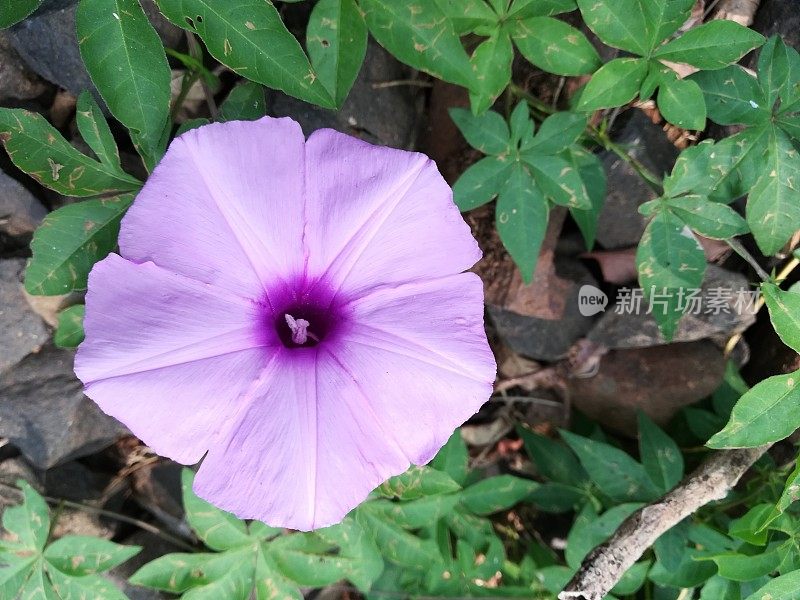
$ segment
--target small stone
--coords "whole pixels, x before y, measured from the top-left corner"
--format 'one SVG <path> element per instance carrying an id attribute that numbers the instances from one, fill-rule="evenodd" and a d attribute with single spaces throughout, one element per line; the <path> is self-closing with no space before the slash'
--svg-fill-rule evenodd
<path id="1" fill-rule="evenodd" d="M 21 479 L 27 481 L 37 492 L 42 493 L 43 486 L 36 473 L 29 463 L 22 458 L 15 457 L 13 458 L 8 458 L 0 462 L 0 513 L 10 506 L 16 505 L 22 503 L 22 494 L 16 486 L 16 482 Z"/>
<path id="2" fill-rule="evenodd" d="M 590 377 L 568 379 L 568 386 L 573 405 L 590 418 L 619 433 L 633 436 L 636 432 L 637 411 L 641 410 L 657 423 L 664 426 L 683 407 L 698 401 L 712 393 L 721 383 L 726 362 L 722 350 L 709 340 L 649 347 L 611 350 L 601 358 L 597 372 Z"/>
<path id="3" fill-rule="evenodd" d="M 597 240 L 606 250 L 637 246 L 646 225 L 646 219 L 638 213 L 638 207 L 645 202 L 655 198 L 656 194 L 629 164 L 612 152 L 606 151 L 600 154 L 607 176 L 608 193 L 598 221 Z M 658 176 L 670 171 L 679 152 L 669 140 L 661 127 L 653 123 L 642 110 L 634 109 L 622 114 L 619 120 L 627 119 L 613 138 L 616 143 L 626 148 L 629 154 Z"/>
<path id="4" fill-rule="evenodd" d="M 7 106 L 13 106 L 21 102 L 34 99 L 46 92 L 48 88 L 47 84 L 34 73 L 28 67 L 13 47 L 6 32 L 0 30 L 0 105 Z"/>
<path id="5" fill-rule="evenodd" d="M 33 465 L 44 470 L 67 460 L 90 454 L 109 445 L 126 433 L 126 429 L 118 422 L 105 414 L 89 399 L 83 395 L 81 382 L 75 377 L 72 369 L 74 352 L 58 349 L 48 344 L 40 352 L 31 354 L 0 373 L 0 435 L 8 438 Z"/>
<path id="6" fill-rule="evenodd" d="M 0 259 L 0 349 L 0 373 L 14 365 L 28 354 L 38 351 L 49 338 L 49 332 L 38 316 L 30 309 L 23 294 L 22 279 L 25 266 L 25 259 Z M 3 427 L 0 421 L 0 435 L 3 435 Z M 0 393 L 0 398 L 6 399 Z"/>
<path id="7" fill-rule="evenodd" d="M 4 251 L 4 246 L 28 245 L 34 231 L 48 212 L 31 192 L 17 181 L 0 170 L 0 253 Z"/>

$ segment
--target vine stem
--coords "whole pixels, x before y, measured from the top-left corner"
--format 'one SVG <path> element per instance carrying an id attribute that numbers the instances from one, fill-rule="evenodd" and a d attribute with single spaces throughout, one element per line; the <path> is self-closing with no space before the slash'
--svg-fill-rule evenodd
<path id="1" fill-rule="evenodd" d="M 628 163 L 647 184 L 659 195 L 663 194 L 662 179 L 650 170 L 637 159 L 629 154 L 623 147 L 612 140 L 606 132 L 602 131 L 591 125 L 587 125 L 586 134 L 596 143 Z M 526 101 L 542 118 L 557 112 L 538 98 L 512 82 L 509 87 L 510 93 Z"/>
<path id="2" fill-rule="evenodd" d="M 758 263 L 755 259 L 744 247 L 739 241 L 734 238 L 731 238 L 724 241 L 752 267 L 762 282 L 769 281 L 769 276 L 766 272 Z"/>
<path id="3" fill-rule="evenodd" d="M 794 257 L 785 265 L 777 275 L 775 279 L 776 281 L 780 282 L 788 277 L 797 266 L 800 265 L 800 258 Z M 743 334 L 744 333 L 740 332 L 733 335 L 728 341 L 724 350 L 724 356 L 728 357 L 741 339 Z M 754 313 L 758 313 L 765 303 L 764 295 L 760 295 L 755 306 Z"/>

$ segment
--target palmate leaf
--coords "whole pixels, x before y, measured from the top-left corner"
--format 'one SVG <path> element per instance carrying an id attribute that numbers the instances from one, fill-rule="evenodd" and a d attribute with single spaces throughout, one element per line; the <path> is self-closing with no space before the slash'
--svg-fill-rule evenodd
<path id="1" fill-rule="evenodd" d="M 761 34 L 730 20 L 716 19 L 691 29 L 679 37 L 656 49 L 651 56 L 660 60 L 689 64 L 703 70 L 721 69 L 737 61 L 748 52 L 760 46 L 766 41 Z"/>
<path id="2" fill-rule="evenodd" d="M 142 550 L 137 546 L 123 546 L 107 540 L 92 537 L 68 535 L 46 545 L 50 527 L 49 513 L 43 498 L 25 481 L 20 480 L 16 483 L 23 491 L 23 503 L 5 510 L 2 520 L 8 539 L 0 542 L 0 597 L 14 599 L 69 600 L 83 598 L 100 598 L 112 600 L 126 600 L 125 595 L 109 581 L 99 574 L 123 563 Z"/>
<path id="3" fill-rule="evenodd" d="M 635 98 L 648 71 L 648 64 L 646 60 L 639 58 L 617 58 L 605 64 L 596 71 L 589 82 L 580 94 L 577 109 L 583 111 L 593 111 L 599 109 L 624 105 Z"/>
<path id="4" fill-rule="evenodd" d="M 165 52 L 159 37 L 137 0 L 80 0 L 76 16 L 76 23 L 81 55 L 92 80 L 114 116 L 130 130 L 133 141 L 149 170 L 159 161 L 164 150 L 162 142 L 169 117 L 171 75 Z"/>
<path id="5" fill-rule="evenodd" d="M 200 36 L 212 56 L 245 78 L 282 91 L 302 100 L 328 108 L 336 108 L 336 101 L 317 73 L 297 40 L 284 25 L 277 10 L 272 3 L 261 0 L 247 0 L 235 2 L 218 2 L 214 0 L 156 0 L 161 12 L 175 25 L 193 32 Z"/>
<path id="6" fill-rule="evenodd" d="M 586 24 L 605 44 L 642 56 L 647 54 L 652 47 L 651 36 L 647 35 L 648 31 L 648 16 L 641 8 L 642 4 L 637 0 L 578 0 L 577 3 Z"/>
<path id="7" fill-rule="evenodd" d="M 472 54 L 471 61 L 475 80 L 470 92 L 471 105 L 475 113 L 482 113 L 490 107 L 505 89 L 511 80 L 511 67 L 514 55 L 512 44 L 508 34 L 503 30 L 496 30 L 491 36 L 479 44 Z"/>
<path id="8" fill-rule="evenodd" d="M 531 17 L 512 22 L 511 34 L 515 44 L 523 56 L 533 64 L 548 72 L 568 76 L 588 74 L 600 67 L 601 63 L 598 53 L 583 33 L 579 30 L 560 20 L 549 17 Z"/>

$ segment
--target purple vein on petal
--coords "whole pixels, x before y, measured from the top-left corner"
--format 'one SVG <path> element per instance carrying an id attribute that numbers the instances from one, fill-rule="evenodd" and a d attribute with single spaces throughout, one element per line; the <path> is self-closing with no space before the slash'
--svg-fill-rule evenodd
<path id="1" fill-rule="evenodd" d="M 348 276 L 383 224 L 397 208 L 406 195 L 410 191 L 428 163 L 428 159 L 422 159 L 414 170 L 409 171 L 401 181 L 395 185 L 391 191 L 384 194 L 388 198 L 394 197 L 392 201 L 379 203 L 356 228 L 352 235 L 330 262 L 330 264 L 318 278 L 318 281 L 326 280 L 328 276 L 335 267 L 338 275 L 342 275 L 337 280 L 335 286 L 337 290 L 334 299 L 339 295 L 342 283 Z M 342 264 L 336 264 L 342 259 Z"/>

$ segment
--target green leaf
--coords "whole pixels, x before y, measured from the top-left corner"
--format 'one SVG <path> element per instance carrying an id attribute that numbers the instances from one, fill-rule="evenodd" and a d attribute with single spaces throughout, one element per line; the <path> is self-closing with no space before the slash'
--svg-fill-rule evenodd
<path id="1" fill-rule="evenodd" d="M 99 107 L 89 92 L 85 91 L 80 94 L 77 102 L 76 119 L 78 128 L 83 139 L 92 150 L 100 161 L 115 170 L 121 172 L 120 157 L 117 146 L 107 122 Z"/>
<path id="2" fill-rule="evenodd" d="M 693 0 L 648 0 L 641 3 L 641 10 L 645 13 L 648 30 L 650 31 L 649 48 L 653 49 L 662 41 L 677 31 L 691 17 L 691 10 L 694 5 Z"/>
<path id="3" fill-rule="evenodd" d="M 776 547 L 775 549 L 756 555 L 748 555 L 737 553 L 731 553 L 721 554 L 710 557 L 717 566 L 719 575 L 731 580 L 743 582 L 749 581 L 774 572 L 783 560 L 784 554 Z"/>
<path id="4" fill-rule="evenodd" d="M 458 35 L 464 35 L 480 28 L 494 28 L 498 23 L 498 16 L 484 0 L 434 0 L 453 26 Z"/>
<path id="5" fill-rule="evenodd" d="M 527 19 L 516 21 L 511 31 L 514 42 L 522 55 L 533 64 L 550 73 L 569 76 L 589 74 L 601 66 L 599 54 L 581 31 L 560 20 L 549 17 L 531 17 Z"/>
<path id="6" fill-rule="evenodd" d="M 544 196 L 535 183 L 528 169 L 520 163 L 515 163 L 504 186 L 500 190 L 496 207 L 496 227 L 501 240 L 520 270 L 524 283 L 531 282 L 546 229 L 549 210 Z"/>
<path id="7" fill-rule="evenodd" d="M 658 561 L 662 565 L 668 570 L 675 570 L 679 568 L 685 552 L 687 544 L 687 526 L 686 521 L 682 521 L 677 525 L 671 528 L 661 535 L 652 546 Z"/>
<path id="8" fill-rule="evenodd" d="M 463 486 L 467 478 L 469 457 L 467 447 L 462 437 L 459 429 L 456 429 L 448 441 L 439 451 L 429 464 L 433 468 L 445 472 L 450 478 L 461 486 Z"/>
<path id="9" fill-rule="evenodd" d="M 371 509 L 369 502 L 357 509 L 356 516 L 357 520 L 373 538 L 385 559 L 400 566 L 415 570 L 427 572 L 441 560 L 435 540 L 423 539 L 409 533 L 380 514 Z"/>
<path id="10" fill-rule="evenodd" d="M 561 431 L 561 436 L 578 456 L 579 460 L 591 479 L 601 491 L 614 501 L 647 501 L 658 497 L 659 491 L 652 482 L 644 467 L 623 451 L 609 445 L 565 431 Z"/>
<path id="11" fill-rule="evenodd" d="M 359 6 L 364 13 L 370 31 L 377 41 L 395 57 L 412 67 L 426 72 L 440 79 L 471 88 L 474 80 L 469 59 L 451 22 L 436 2 L 419 2 L 415 0 L 360 0 Z"/>
<path id="12" fill-rule="evenodd" d="M 646 60 L 634 58 L 617 58 L 607 63 L 597 70 L 582 92 L 577 109 L 583 111 L 592 111 L 604 108 L 622 106 L 635 98 L 647 73 L 648 66 Z"/>
<path id="13" fill-rule="evenodd" d="M 188 120 L 181 124 L 176 132 L 175 138 L 193 129 L 209 124 L 211 122 L 205 118 L 196 118 Z"/>
<path id="14" fill-rule="evenodd" d="M 730 419 L 724 429 L 715 435 L 706 444 L 713 448 L 740 448 L 755 447 L 780 440 L 790 435 L 800 424 L 800 413 L 797 409 L 800 398 L 800 370 L 792 373 L 774 376 L 760 382 L 744 394 L 733 409 Z"/>
<path id="15" fill-rule="evenodd" d="M 510 508 L 526 498 L 539 487 L 539 484 L 533 481 L 509 475 L 501 475 L 484 479 L 464 489 L 459 495 L 460 501 L 471 513 L 479 515 L 487 515 L 496 513 Z"/>
<path id="16" fill-rule="evenodd" d="M 775 330 L 785 344 L 800 353 L 800 294 L 781 290 L 777 285 L 770 283 L 763 283 L 761 289 Z"/>
<path id="17" fill-rule="evenodd" d="M 523 147 L 523 159 L 526 153 L 537 154 L 546 154 L 550 155 L 557 154 L 573 145 L 583 133 L 587 124 L 587 119 L 585 115 L 564 111 L 552 114 L 544 120 L 532 141 Z M 535 162 L 536 158 L 531 157 L 531 162 Z"/>
<path id="18" fill-rule="evenodd" d="M 536 507 L 545 512 L 560 513 L 569 512 L 574 510 L 576 506 L 580 505 L 587 497 L 586 491 L 580 488 L 560 483 L 553 482 L 549 482 L 540 485 L 537 489 L 532 492 L 529 499 Z"/>
<path id="19" fill-rule="evenodd" d="M 780 94 L 785 94 L 791 84 L 789 79 L 790 69 L 790 62 L 789 49 L 779 35 L 772 35 L 761 49 L 759 56 L 757 77 L 761 88 L 764 92 L 770 108 L 774 105 Z"/>
<path id="20" fill-rule="evenodd" d="M 44 553 L 44 557 L 50 564 L 64 573 L 74 576 L 81 576 L 104 572 L 123 563 L 141 551 L 141 546 L 124 546 L 104 539 L 87 536 L 70 535 L 59 539 L 48 546 Z"/>
<path id="21" fill-rule="evenodd" d="M 231 91 L 220 107 L 218 121 L 246 120 L 256 120 L 266 115 L 266 103 L 263 87 L 259 84 L 249 81 L 245 81 L 236 85 Z"/>
<path id="22" fill-rule="evenodd" d="M 690 550 L 684 554 L 683 559 L 677 569 L 668 570 L 659 562 L 655 563 L 648 576 L 651 581 L 662 587 L 679 588 L 688 588 L 697 587 L 716 573 L 716 567 L 709 561 L 699 561 L 694 559 L 698 551 Z"/>
<path id="23" fill-rule="evenodd" d="M 256 554 L 255 577 L 255 600 L 271 600 L 276 599 L 303 600 L 304 596 L 296 584 L 283 577 L 271 557 L 267 556 L 262 544 Z"/>
<path id="24" fill-rule="evenodd" d="M 774 127 L 768 138 L 768 151 L 766 168 L 750 192 L 746 208 L 746 218 L 761 251 L 767 256 L 777 253 L 796 231 L 800 222 L 800 156 L 787 135 L 779 129 Z"/>
<path id="25" fill-rule="evenodd" d="M 689 64 L 703 70 L 721 69 L 739 60 L 748 52 L 762 45 L 765 39 L 762 35 L 733 21 L 725 19 L 716 19 L 689 30 L 679 37 L 656 49 L 651 56 L 660 60 Z"/>
<path id="26" fill-rule="evenodd" d="M 569 149 L 568 159 L 578 171 L 588 195 L 591 204 L 590 208 L 571 208 L 570 211 L 573 219 L 579 227 L 588 249 L 592 249 L 594 245 L 598 220 L 606 199 L 607 182 L 604 168 L 599 158 L 593 153 L 583 148 L 575 146 Z"/>
<path id="27" fill-rule="evenodd" d="M 738 583 L 726 579 L 717 575 L 709 579 L 703 586 L 700 592 L 699 600 L 741 600 L 740 587 Z"/>
<path id="28" fill-rule="evenodd" d="M 194 479 L 194 472 L 189 469 L 184 468 L 181 473 L 182 495 L 188 524 L 203 542 L 211 549 L 221 551 L 248 545 L 254 540 L 248 535 L 245 523 L 229 513 L 217 508 L 194 494 L 192 487 Z"/>
<path id="29" fill-rule="evenodd" d="M 708 117 L 720 125 L 745 124 L 753 125 L 763 123 L 769 120 L 771 115 L 770 107 L 756 79 L 750 75 L 741 67 L 737 65 L 733 65 L 724 69 L 712 71 L 701 71 L 690 76 L 689 80 L 694 81 L 699 85 L 705 96 Z"/>
<path id="30" fill-rule="evenodd" d="M 459 178 L 453 186 L 454 201 L 462 212 L 471 210 L 491 201 L 505 184 L 510 175 L 513 163 L 494 156 L 487 156 L 468 168 Z"/>
<path id="31" fill-rule="evenodd" d="M 786 483 L 779 499 L 776 505 L 777 510 L 782 513 L 792 504 L 800 499 L 800 460 L 796 460 L 795 467 L 787 479 Z"/>
<path id="32" fill-rule="evenodd" d="M 501 115 L 494 111 L 488 111 L 480 115 L 476 116 L 466 109 L 456 108 L 450 108 L 449 114 L 469 144 L 485 154 L 493 154 L 497 155 L 506 154 L 510 148 L 510 133 L 508 125 Z"/>
<path id="33" fill-rule="evenodd" d="M 523 441 L 526 450 L 541 475 L 550 480 L 572 486 L 581 484 L 587 480 L 588 476 L 575 455 L 567 445 L 535 433 L 518 425 L 517 432 Z"/>
<path id="34" fill-rule="evenodd" d="M 160 142 L 169 118 L 171 73 L 161 41 L 137 0 L 80 0 L 76 15 L 76 23 L 81 56 L 92 80 L 114 116 L 131 131 L 133 141 L 150 171 L 161 157 Z"/>
<path id="35" fill-rule="evenodd" d="M 25 582 L 16 589 L 10 590 L 9 598 L 20 598 L 26 600 L 62 600 L 67 596 L 61 596 L 57 594 L 50 581 L 45 574 L 44 565 L 42 559 L 37 559 L 33 568 L 29 576 Z"/>
<path id="36" fill-rule="evenodd" d="M 133 195 L 124 195 L 115 198 L 99 200 L 89 200 L 65 206 L 49 214 L 35 233 L 31 246 L 33 256 L 25 273 L 25 287 L 28 292 L 35 295 L 59 295 L 74 291 L 86 290 L 89 272 L 95 263 L 107 256 L 116 246 L 121 219 L 133 200 Z"/>
<path id="37" fill-rule="evenodd" d="M 342 106 L 357 76 L 366 55 L 368 33 L 366 24 L 355 0 L 321 0 L 314 7 L 309 18 L 306 39 L 306 45 L 311 62 L 323 85 L 327 88 L 334 100 L 337 107 Z"/>
<path id="38" fill-rule="evenodd" d="M 706 107 L 703 93 L 696 81 L 680 79 L 676 79 L 661 83 L 658 94 L 658 107 L 665 119 L 672 124 L 685 129 L 694 130 L 704 130 L 706 125 Z"/>
<path id="39" fill-rule="evenodd" d="M 15 598 L 19 592 L 26 584 L 26 579 L 30 585 L 30 581 L 38 574 L 41 578 L 42 566 L 42 559 L 36 554 L 23 552 L 20 554 L 29 554 L 24 556 L 12 552 L 0 554 L 0 597 L 11 598 Z"/>
<path id="40" fill-rule="evenodd" d="M 133 177 L 83 155 L 66 141 L 41 115 L 21 109 L 10 109 L 0 108 L 0 137 L 12 161 L 18 168 L 27 173 L 43 185 L 63 195 L 82 197 L 131 191 L 140 188 L 142 183 Z"/>
<path id="41" fill-rule="evenodd" d="M 733 209 L 727 205 L 711 201 L 701 195 L 687 195 L 679 198 L 668 199 L 666 203 L 670 210 L 686 224 L 699 234 L 707 238 L 723 240 L 747 233 L 749 229 L 746 221 Z"/>
<path id="42" fill-rule="evenodd" d="M 471 58 L 471 62 L 475 78 L 475 82 L 470 91 L 471 106 L 475 113 L 482 113 L 492 106 L 496 100 L 508 85 L 511 79 L 511 67 L 514 55 L 512 45 L 507 33 L 498 30 L 478 45 Z"/>
<path id="43" fill-rule="evenodd" d="M 779 516 L 773 505 L 769 503 L 761 503 L 751 507 L 744 515 L 732 521 L 729 525 L 729 531 L 730 536 L 744 541 L 749 544 L 756 546 L 763 546 L 767 544 L 768 532 L 767 527 L 773 520 Z"/>
<path id="44" fill-rule="evenodd" d="M 587 190 L 578 170 L 568 161 L 560 156 L 537 154 L 532 150 L 521 155 L 530 168 L 535 182 L 546 196 L 555 203 L 572 208 L 585 209 L 591 208 L 591 201 Z"/>
<path id="45" fill-rule="evenodd" d="M 25 550 L 35 553 L 41 552 L 45 545 L 49 531 L 50 525 L 49 511 L 43 498 L 24 480 L 19 480 L 15 483 L 23 492 L 23 504 L 8 508 L 3 512 L 2 519 L 3 528 L 11 535 L 10 543 L 21 550 Z"/>
<path id="46" fill-rule="evenodd" d="M 404 500 L 410 500 L 429 495 L 452 493 L 462 488 L 444 472 L 425 466 L 412 466 L 402 474 L 391 478 L 379 486 L 378 490 L 381 495 L 391 498 L 398 498 Z"/>
<path id="47" fill-rule="evenodd" d="M 85 305 L 82 304 L 69 307 L 58 313 L 58 323 L 54 339 L 55 345 L 62 348 L 76 348 L 83 341 L 85 334 L 84 335 L 83 323 L 85 312 Z"/>
<path id="48" fill-rule="evenodd" d="M 645 560 L 636 563 L 629 568 L 621 577 L 617 583 L 612 589 L 612 593 L 620 596 L 633 594 L 637 592 L 644 584 L 646 577 L 651 565 L 651 560 Z"/>
<path id="49" fill-rule="evenodd" d="M 577 8 L 575 0 L 513 0 L 508 10 L 507 15 L 509 19 L 523 19 L 535 16 L 549 16 L 575 10 Z"/>
<path id="50" fill-rule="evenodd" d="M 797 596 L 797 590 L 800 589 L 800 570 L 796 570 L 778 577 L 770 581 L 762 587 L 752 594 L 748 596 L 745 600 L 794 600 Z"/>
<path id="51" fill-rule="evenodd" d="M 263 0 L 243 0 L 221 3 L 214 0 L 156 0 L 160 10 L 173 24 L 198 34 L 203 40 L 210 54 L 238 74 L 250 80 L 284 92 L 299 99 L 328 108 L 335 108 L 336 102 L 312 66 L 298 41 L 283 24 L 278 11 L 272 4 Z"/>
<path id="52" fill-rule="evenodd" d="M 648 16 L 642 9 L 642 3 L 637 0 L 577 0 L 577 3 L 586 24 L 605 44 L 640 55 L 647 55 L 650 49 Z"/>
<path id="53" fill-rule="evenodd" d="M 534 132 L 534 123 L 530 116 L 528 105 L 526 100 L 520 100 L 512 112 L 509 118 L 509 125 L 511 133 L 511 146 L 517 148 L 523 140 L 527 141 L 533 138 Z"/>
<path id="54" fill-rule="evenodd" d="M 685 309 L 680 304 L 681 293 L 701 287 L 706 267 L 705 255 L 702 246 L 689 228 L 679 218 L 668 211 L 662 211 L 655 215 L 644 231 L 637 250 L 636 258 L 639 281 L 646 297 L 650 300 L 653 307 L 652 313 L 664 337 L 670 340 Z"/>
<path id="55" fill-rule="evenodd" d="M 36 10 L 43 0 L 0 0 L 0 29 L 7 28 L 24 19 Z"/>
<path id="56" fill-rule="evenodd" d="M 644 413 L 638 412 L 639 445 L 641 461 L 645 470 L 652 481 L 661 492 L 666 492 L 672 489 L 683 478 L 684 466 L 683 458 L 678 446 L 672 438 L 665 433 L 648 417 Z"/>
<path id="57" fill-rule="evenodd" d="M 251 555 L 255 553 L 253 549 L 242 549 L 235 552 L 228 552 L 220 554 L 198 553 L 173 553 L 162 556 L 144 565 L 129 578 L 130 583 L 177 594 L 181 594 L 189 590 L 206 593 L 205 598 L 240 598 L 244 600 L 248 598 L 247 592 L 252 588 L 252 574 L 249 578 L 246 571 L 252 571 L 253 567 Z M 222 586 L 233 592 L 229 595 L 223 594 L 215 596 L 209 594 L 215 591 L 220 592 Z M 193 597 L 185 594 L 184 598 L 205 596 L 195 593 Z"/>
<path id="58" fill-rule="evenodd" d="M 567 565 L 574 569 L 579 568 L 583 560 L 591 550 L 608 539 L 617 529 L 623 521 L 643 505 L 636 503 L 625 503 L 613 507 L 598 517 L 591 505 L 587 504 L 576 519 L 568 535 L 565 556 Z"/>

